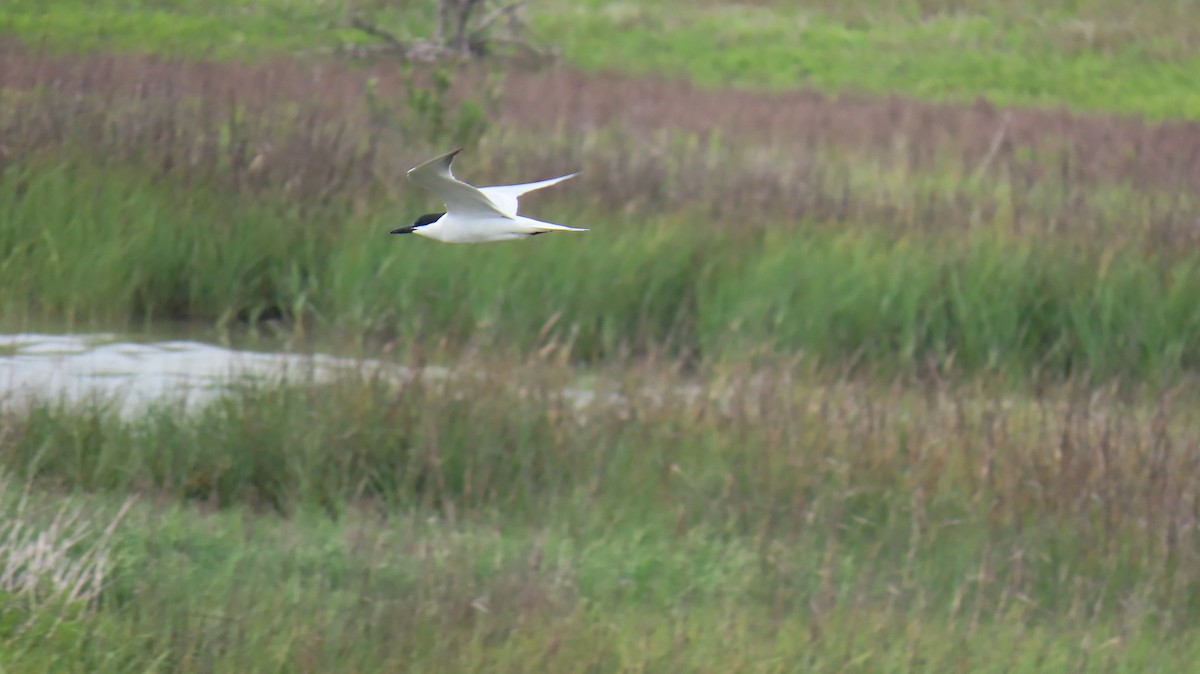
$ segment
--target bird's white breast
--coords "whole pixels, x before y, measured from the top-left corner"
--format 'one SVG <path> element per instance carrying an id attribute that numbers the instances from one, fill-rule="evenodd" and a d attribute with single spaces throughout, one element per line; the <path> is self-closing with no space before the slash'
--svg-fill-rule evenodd
<path id="1" fill-rule="evenodd" d="M 480 243 L 501 241 L 527 237 L 529 232 L 513 220 L 501 217 L 491 218 L 472 218 L 454 217 L 448 214 L 431 225 L 417 229 L 415 233 L 449 243 Z"/>

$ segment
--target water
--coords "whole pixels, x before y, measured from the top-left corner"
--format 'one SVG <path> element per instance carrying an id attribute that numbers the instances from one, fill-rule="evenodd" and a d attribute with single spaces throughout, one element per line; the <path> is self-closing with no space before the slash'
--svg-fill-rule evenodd
<path id="1" fill-rule="evenodd" d="M 235 382 L 251 379 L 263 382 L 320 381 L 347 371 L 368 368 L 402 377 L 412 375 L 409 369 L 382 361 L 317 354 L 276 353 L 233 349 L 192 340 L 138 341 L 107 333 L 72 335 L 24 333 L 0 335 L 0 402 L 6 406 L 36 399 L 54 399 L 69 403 L 100 399 L 116 401 L 124 412 L 134 412 L 156 401 L 171 400 L 192 408 L 214 398 Z"/>
<path id="2" fill-rule="evenodd" d="M 71 335 L 47 332 L 0 333 L 0 410 L 33 401 L 89 402 L 99 400 L 117 404 L 121 414 L 132 415 L 154 403 L 168 402 L 181 405 L 182 410 L 195 409 L 228 391 L 231 385 L 253 380 L 260 384 L 313 384 L 350 373 L 366 373 L 400 382 L 417 378 L 441 381 L 444 385 L 469 387 L 480 374 L 463 367 L 424 366 L 418 369 L 370 357 L 315 352 L 319 348 L 336 350 L 336 344 L 316 341 L 305 346 L 314 353 L 294 353 L 282 339 L 238 337 L 239 348 L 207 343 L 201 337 L 213 335 L 183 326 L 161 326 L 161 333 L 133 336 L 107 332 L 94 332 Z M 589 378 L 587 385 L 563 387 L 556 393 L 577 412 L 595 405 L 632 405 L 631 400 L 597 378 Z M 636 404 L 642 407 L 680 398 L 692 401 L 706 393 L 697 385 L 674 385 L 638 391 Z M 525 392 L 528 384 L 518 379 L 510 383 L 517 396 Z"/>
<path id="3" fill-rule="evenodd" d="M 171 402 L 191 410 L 218 397 L 233 384 L 250 380 L 267 384 L 320 382 L 352 372 L 366 372 L 404 382 L 418 376 L 427 380 L 463 379 L 477 375 L 468 370 L 426 366 L 419 370 L 381 360 L 316 353 L 297 353 L 229 348 L 191 339 L 136 339 L 111 333 L 67 334 L 19 333 L 0 335 L 0 409 L 36 400 L 55 400 L 69 404 L 100 400 L 116 403 L 119 412 L 129 417 L 157 402 Z M 593 404 L 613 404 L 623 402 L 625 397 L 614 393 L 600 394 L 593 383 L 585 387 L 567 387 L 557 392 L 577 410 Z M 523 384 L 511 382 L 519 392 Z"/>

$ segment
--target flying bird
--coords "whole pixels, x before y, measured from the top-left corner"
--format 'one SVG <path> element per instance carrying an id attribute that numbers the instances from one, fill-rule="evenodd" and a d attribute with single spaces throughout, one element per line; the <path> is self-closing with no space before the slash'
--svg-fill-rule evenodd
<path id="1" fill-rule="evenodd" d="M 393 230 L 391 234 L 416 234 L 448 243 L 483 243 L 525 238 L 552 231 L 589 231 L 583 228 L 570 227 L 537 220 L 518 215 L 518 200 L 525 193 L 553 185 L 579 174 L 575 173 L 537 182 L 477 188 L 456 178 L 451 171 L 451 164 L 455 156 L 461 152 L 461 148 L 410 169 L 407 174 L 410 181 L 433 192 L 442 198 L 446 207 L 446 212 L 421 215 L 413 224 Z"/>

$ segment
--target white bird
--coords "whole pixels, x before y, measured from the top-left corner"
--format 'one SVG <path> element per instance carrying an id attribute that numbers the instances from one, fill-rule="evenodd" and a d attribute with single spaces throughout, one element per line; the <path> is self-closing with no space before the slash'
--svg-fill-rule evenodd
<path id="1" fill-rule="evenodd" d="M 544 222 L 518 215 L 518 199 L 525 193 L 553 185 L 579 174 L 574 173 L 556 178 L 531 183 L 477 188 L 454 177 L 450 165 L 461 148 L 410 169 L 407 174 L 410 181 L 433 192 L 442 198 L 446 206 L 446 212 L 422 215 L 411 225 L 392 230 L 391 234 L 406 234 L 413 233 L 448 243 L 482 243 L 524 238 L 552 231 L 589 231 L 585 229 Z"/>

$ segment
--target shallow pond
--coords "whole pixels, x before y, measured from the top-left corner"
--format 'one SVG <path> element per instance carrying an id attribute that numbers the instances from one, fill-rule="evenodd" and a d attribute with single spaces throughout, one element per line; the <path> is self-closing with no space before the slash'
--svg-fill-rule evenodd
<path id="1" fill-rule="evenodd" d="M 93 400 L 114 401 L 123 415 L 135 414 L 155 402 L 178 403 L 190 410 L 217 397 L 233 384 L 252 380 L 264 384 L 320 382 L 344 373 L 369 373 L 400 381 L 420 377 L 426 380 L 457 380 L 481 375 L 466 368 L 427 365 L 418 369 L 374 358 L 315 352 L 319 345 L 308 345 L 309 351 L 295 352 L 272 340 L 244 340 L 241 347 L 226 347 L 191 338 L 173 338 L 160 335 L 119 335 L 115 333 L 64 334 L 25 332 L 0 335 L 0 410 L 42 399 L 72 404 Z M 596 403 L 613 404 L 627 400 L 622 394 L 597 392 L 595 379 L 586 385 L 561 387 L 556 393 L 577 410 Z M 508 382 L 520 393 L 528 384 L 519 381 Z M 661 400 L 662 391 L 650 395 L 650 399 Z M 246 348 L 251 343 L 259 349 Z"/>
<path id="2" fill-rule="evenodd" d="M 0 404 L 9 405 L 36 398 L 75 402 L 97 398 L 118 400 L 125 411 L 139 409 L 155 401 L 178 400 L 191 406 L 213 398 L 232 382 L 251 378 L 276 384 L 291 379 L 302 381 L 318 380 L 349 370 L 388 368 L 401 376 L 409 373 L 406 368 L 376 360 L 339 357 L 322 354 L 305 354 L 240 350 L 192 340 L 138 340 L 107 333 L 67 335 L 31 333 L 0 334 Z"/>

